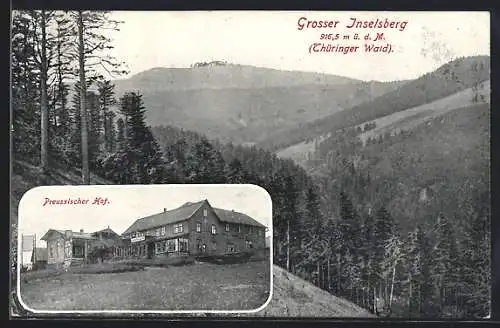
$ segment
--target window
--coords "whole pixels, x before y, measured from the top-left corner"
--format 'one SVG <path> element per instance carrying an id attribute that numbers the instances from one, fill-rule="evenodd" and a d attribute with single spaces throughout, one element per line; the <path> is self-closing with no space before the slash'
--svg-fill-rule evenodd
<path id="1" fill-rule="evenodd" d="M 231 225 L 227 224 L 225 226 L 225 231 L 228 232 L 230 231 L 230 226 Z"/>
<path id="2" fill-rule="evenodd" d="M 237 252 L 236 251 L 236 249 L 234 244 L 227 244 L 226 252 L 229 253 Z"/>
<path id="3" fill-rule="evenodd" d="M 81 246 L 73 246 L 73 257 L 79 258 L 83 258 L 84 256 L 84 248 Z"/>
<path id="4" fill-rule="evenodd" d="M 242 232 L 241 231 L 241 225 L 238 225 L 238 233 Z"/>
<path id="5" fill-rule="evenodd" d="M 254 227 L 250 226 L 249 226 L 248 230 L 249 228 L 249 233 L 253 233 L 253 228 Z"/>
<path id="6" fill-rule="evenodd" d="M 188 239 L 179 239 L 179 251 L 182 252 L 188 252 Z"/>
<path id="7" fill-rule="evenodd" d="M 158 254 L 165 253 L 166 249 L 166 245 L 165 241 L 161 241 L 161 242 L 156 243 L 156 254 Z"/>
<path id="8" fill-rule="evenodd" d="M 52 242 L 49 248 L 49 257 L 51 257 L 51 259 L 54 255 L 54 250 L 55 246 Z"/>
<path id="9" fill-rule="evenodd" d="M 203 209 L 203 216 L 206 217 L 207 217 L 208 213 L 207 209 Z"/>
<path id="10" fill-rule="evenodd" d="M 159 228 L 158 227 L 155 231 L 155 236 L 157 237 L 161 236 L 161 229 Z"/>
<path id="11" fill-rule="evenodd" d="M 64 250 L 61 240 L 57 240 L 56 246 L 55 249 L 55 253 L 54 253 L 56 258 L 59 257 L 60 251 L 61 248 L 63 250 L 63 254 L 64 254 Z"/>
<path id="12" fill-rule="evenodd" d="M 206 252 L 206 244 L 203 244 L 201 250 L 203 251 L 201 252 Z"/>
<path id="13" fill-rule="evenodd" d="M 201 232 L 201 224 L 202 223 L 198 222 L 196 224 L 196 232 L 199 232 L 197 233 Z"/>
<path id="14" fill-rule="evenodd" d="M 175 224 L 174 227 L 174 233 L 182 233 L 183 231 L 183 224 L 181 223 L 179 224 Z"/>
<path id="15" fill-rule="evenodd" d="M 177 239 L 166 240 L 166 250 L 169 252 L 175 252 L 177 249 Z"/>
<path id="16" fill-rule="evenodd" d="M 165 236 L 166 234 L 166 226 L 162 226 L 164 227 L 161 227 L 161 236 Z"/>
<path id="17" fill-rule="evenodd" d="M 211 228 L 211 232 L 214 236 L 217 232 L 217 230 L 216 225 L 212 224 Z"/>
<path id="18" fill-rule="evenodd" d="M 252 242 L 250 240 L 246 240 L 245 242 L 246 244 L 246 248 L 250 248 L 249 249 L 253 248 Z"/>

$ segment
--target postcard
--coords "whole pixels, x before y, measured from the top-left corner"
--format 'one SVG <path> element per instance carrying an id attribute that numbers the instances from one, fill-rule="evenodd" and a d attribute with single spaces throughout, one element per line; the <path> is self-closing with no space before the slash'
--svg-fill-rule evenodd
<path id="1" fill-rule="evenodd" d="M 115 11 L 41 10 L 13 10 L 11 42 L 11 191 L 11 316 L 91 316 L 175 315 L 233 317 L 314 318 L 347 319 L 469 320 L 491 318 L 490 137 L 490 16 L 488 12 L 318 11 Z"/>

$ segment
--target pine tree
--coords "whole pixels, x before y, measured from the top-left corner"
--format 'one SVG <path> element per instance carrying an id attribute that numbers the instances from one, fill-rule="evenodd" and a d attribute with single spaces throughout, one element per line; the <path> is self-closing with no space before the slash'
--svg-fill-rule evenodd
<path id="1" fill-rule="evenodd" d="M 113 121 L 113 115 L 110 108 L 116 104 L 116 100 L 114 94 L 114 90 L 115 86 L 108 80 L 104 81 L 98 81 L 97 85 L 98 87 L 99 103 L 102 114 L 105 120 L 103 128 L 104 140 L 104 150 L 111 153 L 113 140 L 112 131 L 113 131 L 111 125 Z"/>
<path id="2" fill-rule="evenodd" d="M 350 253 L 357 256 L 359 248 L 361 247 L 361 222 L 360 218 L 351 201 L 347 195 L 343 192 L 341 192 L 340 197 L 340 225 L 342 236 L 344 243 L 344 253 L 346 253 L 348 249 Z"/>
<path id="3" fill-rule="evenodd" d="M 102 137 L 104 121 L 99 105 L 99 100 L 98 96 L 95 92 L 89 91 L 87 94 L 87 100 L 86 102 L 87 106 L 88 128 L 88 145 L 89 159 L 90 169 L 93 170 L 95 169 L 96 162 L 101 152 L 101 146 L 103 143 Z"/>
<path id="4" fill-rule="evenodd" d="M 247 174 L 243 167 L 241 163 L 238 159 L 235 158 L 228 164 L 227 169 L 226 179 L 228 183 L 238 184 L 243 183 L 248 183 L 247 181 L 248 179 Z"/>
<path id="5" fill-rule="evenodd" d="M 286 267 L 289 272 L 294 264 L 291 255 L 294 250 L 294 248 L 298 246 L 298 240 L 299 232 L 295 229 L 298 215 L 297 208 L 299 193 L 294 177 L 290 175 L 286 175 L 284 180 L 284 203 L 283 214 L 285 219 L 286 225 Z"/>
<path id="6" fill-rule="evenodd" d="M 39 104 L 40 100 L 40 77 L 35 60 L 35 44 L 36 40 L 34 32 L 33 19 L 25 12 L 14 11 L 12 15 L 11 44 L 11 68 L 12 116 L 12 127 L 13 143 L 12 145 L 14 156 L 20 159 L 28 160 L 37 166 L 40 162 L 40 108 Z"/>
<path id="7" fill-rule="evenodd" d="M 362 229 L 362 245 L 360 249 L 360 253 L 363 261 L 362 263 L 361 278 L 362 276 L 363 285 L 367 292 L 367 304 L 370 309 L 373 310 L 373 296 L 372 298 L 373 289 L 377 281 L 376 277 L 374 275 L 373 271 L 374 259 L 375 261 L 374 252 L 374 248 L 376 244 L 375 235 L 375 223 L 373 215 L 371 213 L 367 213 L 364 217 Z"/>
<path id="8" fill-rule="evenodd" d="M 125 143 L 126 153 L 128 157 L 128 162 L 133 164 L 130 168 L 130 172 L 133 177 L 133 183 L 146 183 L 158 182 L 161 180 L 162 170 L 161 166 L 163 165 L 162 154 L 158 145 L 152 134 L 150 129 L 145 122 L 145 109 L 143 105 L 142 95 L 133 92 L 125 94 L 120 100 L 121 107 L 121 111 L 127 119 L 125 125 L 127 133 Z"/>
<path id="9" fill-rule="evenodd" d="M 438 304 L 441 314 L 443 314 L 444 309 L 448 302 L 445 297 L 445 291 L 449 288 L 455 287 L 457 283 L 457 274 L 458 252 L 457 245 L 453 229 L 447 217 L 441 212 L 438 217 L 435 229 L 437 234 L 433 257 L 434 261 L 434 278 Z"/>
<path id="10" fill-rule="evenodd" d="M 117 147 L 125 141 L 125 123 L 123 119 L 121 117 L 117 119 L 117 128 L 116 139 Z"/>
<path id="11" fill-rule="evenodd" d="M 194 145 L 192 150 L 189 154 L 189 156 L 186 160 L 186 169 L 187 181 L 191 183 L 225 183 L 225 178 L 224 171 L 225 167 L 225 163 L 220 152 L 217 151 L 206 138 L 203 138 Z"/>
<path id="12" fill-rule="evenodd" d="M 469 221 L 467 221 L 465 229 L 465 237 L 463 241 L 461 267 L 463 275 L 464 288 L 463 292 L 464 304 L 463 305 L 467 311 L 466 316 L 474 318 L 485 318 L 491 311 L 490 307 L 491 299 L 490 295 L 491 285 L 491 243 L 490 230 L 489 209 L 477 209 L 471 213 Z"/>
<path id="13" fill-rule="evenodd" d="M 388 243 L 394 235 L 394 222 L 392 217 L 383 205 L 377 212 L 375 219 L 374 236 L 375 244 L 373 250 L 373 262 L 372 271 L 374 276 L 377 280 L 376 287 L 378 296 L 377 299 L 384 300 L 388 300 L 387 290 L 386 271 L 384 271 L 384 261 L 386 253 L 386 247 Z M 379 309 L 381 304 L 376 304 L 374 308 Z"/>
<path id="14" fill-rule="evenodd" d="M 109 19 L 109 12 L 101 11 L 80 11 L 74 12 L 70 12 L 70 16 L 74 22 L 73 26 L 78 37 L 74 53 L 74 59 L 78 60 L 79 65 L 76 71 L 79 78 L 80 87 L 80 116 L 82 175 L 82 184 L 90 184 L 88 137 L 86 107 L 87 82 L 92 82 L 102 77 L 102 74 L 98 73 L 96 66 L 105 70 L 111 75 L 116 74 L 123 74 L 125 71 L 118 69 L 124 65 L 116 61 L 117 60 L 104 52 L 112 48 L 111 39 L 103 35 L 102 31 L 106 29 L 116 30 L 119 22 Z"/>

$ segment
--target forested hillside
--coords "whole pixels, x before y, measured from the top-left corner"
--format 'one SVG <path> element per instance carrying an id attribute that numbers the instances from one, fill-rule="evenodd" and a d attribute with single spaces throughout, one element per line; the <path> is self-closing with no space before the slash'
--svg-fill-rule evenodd
<path id="1" fill-rule="evenodd" d="M 294 144 L 345 128 L 353 126 L 406 109 L 428 103 L 471 87 L 489 79 L 490 75 L 490 59 L 486 56 L 476 56 L 457 59 L 442 66 L 435 71 L 426 74 L 417 79 L 404 84 L 392 91 L 385 93 L 371 101 L 367 101 L 358 105 L 296 128 L 273 135 L 266 140 L 260 141 L 257 146 L 272 150 L 282 149 Z"/>

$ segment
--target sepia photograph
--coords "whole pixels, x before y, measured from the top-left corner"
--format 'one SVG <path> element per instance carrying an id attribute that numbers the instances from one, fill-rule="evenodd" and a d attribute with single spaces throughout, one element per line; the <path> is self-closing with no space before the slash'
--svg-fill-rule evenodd
<path id="1" fill-rule="evenodd" d="M 200 317 L 347 318 L 429 320 L 475 320 L 491 318 L 490 97 L 490 13 L 485 11 L 436 12 L 370 11 L 158 11 L 18 10 L 11 11 L 10 49 L 11 97 L 11 279 L 10 316 L 36 316 L 43 313 L 96 313 L 123 316 L 136 313 L 184 313 Z"/>
<path id="2" fill-rule="evenodd" d="M 241 312 L 258 310 L 269 300 L 271 288 L 271 250 L 272 205 L 270 197 L 264 189 L 251 185 L 169 185 L 40 187 L 29 190 L 21 200 L 19 211 L 19 246 L 23 251 L 19 258 L 19 299 L 26 307 L 35 311 L 119 311 L 134 310 L 166 312 L 171 311 L 232 311 Z"/>

